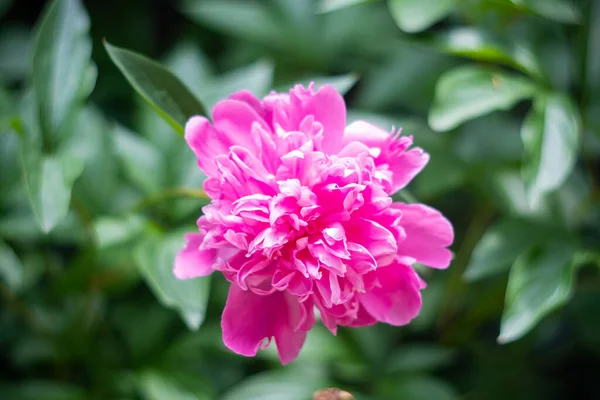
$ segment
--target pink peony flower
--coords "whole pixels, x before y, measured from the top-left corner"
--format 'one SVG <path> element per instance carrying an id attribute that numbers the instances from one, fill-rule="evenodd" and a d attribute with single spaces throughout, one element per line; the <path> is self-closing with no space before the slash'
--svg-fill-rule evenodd
<path id="1" fill-rule="evenodd" d="M 417 262 L 436 268 L 446 268 L 451 260 L 451 252 L 445 248 L 453 242 L 453 227 L 438 211 L 421 204 L 394 203 L 391 196 L 406 185 L 428 163 L 429 156 L 418 148 L 411 148 L 412 136 L 392 135 L 362 120 L 346 126 L 346 108 L 342 96 L 330 85 L 315 91 L 311 84 L 307 89 L 297 85 L 288 94 L 272 93 L 260 101 L 247 91 L 236 92 L 213 107 L 213 123 L 202 116 L 191 117 L 185 128 L 185 139 L 198 158 L 198 165 L 208 176 L 203 188 L 212 200 L 197 222 L 199 232 L 186 235 L 187 244 L 175 259 L 174 272 L 179 279 L 189 279 L 220 271 L 231 284 L 222 319 L 223 340 L 228 349 L 245 356 L 253 356 L 274 338 L 281 362 L 289 363 L 298 355 L 308 332 L 315 323 L 315 307 L 324 325 L 335 335 L 337 326 L 359 327 L 384 322 L 393 325 L 405 325 L 418 315 L 421 305 L 420 291 L 425 285 L 411 265 Z"/>

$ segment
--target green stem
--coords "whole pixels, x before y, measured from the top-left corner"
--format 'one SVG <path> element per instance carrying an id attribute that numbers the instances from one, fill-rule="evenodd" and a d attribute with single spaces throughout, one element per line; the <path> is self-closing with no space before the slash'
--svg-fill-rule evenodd
<path id="1" fill-rule="evenodd" d="M 168 189 L 155 195 L 146 198 L 142 200 L 133 207 L 130 211 L 138 211 L 142 209 L 146 208 L 166 200 L 174 198 L 183 197 L 199 199 L 206 200 L 210 200 L 207 194 L 202 189 L 182 188 L 171 188 L 173 189 Z"/>

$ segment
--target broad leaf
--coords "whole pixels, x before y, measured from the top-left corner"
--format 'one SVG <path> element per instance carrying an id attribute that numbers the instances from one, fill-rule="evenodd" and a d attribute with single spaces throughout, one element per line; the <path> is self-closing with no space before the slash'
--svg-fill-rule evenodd
<path id="1" fill-rule="evenodd" d="M 566 0 L 510 0 L 517 8 L 540 16 L 558 22 L 575 24 L 581 20 L 581 13 L 575 6 L 572 1 Z"/>
<path id="2" fill-rule="evenodd" d="M 54 382 L 50 381 L 31 380 L 29 381 L 23 381 L 17 384 L 0 386 L 0 398 L 4 399 L 19 400 L 83 400 L 87 398 L 85 392 L 82 388 L 59 381 Z"/>
<path id="3" fill-rule="evenodd" d="M 192 115 L 206 115 L 204 107 L 176 76 L 160 64 L 146 57 L 131 51 L 117 47 L 105 42 L 106 50 L 113 61 L 136 91 L 179 133 L 183 134 L 185 124 Z"/>
<path id="4" fill-rule="evenodd" d="M 388 367 L 389 372 L 423 371 L 435 369 L 449 365 L 454 359 L 456 354 L 452 349 L 436 345 L 426 344 L 412 344 L 410 345 L 401 347 L 396 350 L 390 359 L 390 363 Z"/>
<path id="5" fill-rule="evenodd" d="M 31 72 L 32 32 L 25 27 L 7 25 L 0 30 L 0 81 L 10 83 L 25 79 Z"/>
<path id="6" fill-rule="evenodd" d="M 422 375 L 408 377 L 401 379 L 396 378 L 387 386 L 387 390 L 385 398 L 418 400 L 428 400 L 432 399 L 441 400 L 455 400 L 460 398 L 453 388 L 443 381 L 438 379 Z"/>
<path id="7" fill-rule="evenodd" d="M 79 0 L 55 0 L 43 17 L 36 40 L 33 61 L 33 83 L 39 105 L 42 127 L 46 135 L 56 135 L 64 122 L 74 103 L 78 100 L 78 96 L 85 81 L 89 79 L 89 69 L 92 44 L 88 33 L 90 25 L 89 19 L 82 5 Z"/>
<path id="8" fill-rule="evenodd" d="M 454 0 L 431 0 L 427 1 L 417 0 L 389 0 L 388 3 L 392 16 L 398 25 L 403 31 L 410 32 L 419 32 L 424 30 L 449 15 L 453 8 L 454 4 Z"/>
<path id="9" fill-rule="evenodd" d="M 530 221 L 519 219 L 504 219 L 489 228 L 473 250 L 470 261 L 463 276 L 469 281 L 474 281 L 489 277 L 506 271 L 520 254 L 537 244 L 546 241 L 550 235 L 561 235 L 555 229 Z"/>
<path id="10" fill-rule="evenodd" d="M 436 131 L 447 131 L 466 121 L 486 114 L 496 110 L 508 110 L 518 102 L 532 96 L 536 89 L 532 82 L 527 78 L 497 70 L 492 70 L 471 66 L 467 66 L 454 69 L 444 74 L 437 83 L 435 98 L 429 114 L 429 124 Z"/>
<path id="11" fill-rule="evenodd" d="M 139 215 L 133 214 L 119 217 L 111 217 L 105 216 L 100 218 L 95 221 L 93 226 L 95 235 L 96 243 L 99 248 L 103 248 L 125 243 L 138 238 L 142 235 L 147 225 L 146 219 Z"/>
<path id="12" fill-rule="evenodd" d="M 581 123 L 577 108 L 568 97 L 558 94 L 553 94 L 543 99 L 529 113 L 521 129 L 521 135 L 525 149 L 525 156 L 523 166 L 523 176 L 528 188 L 529 198 L 532 206 L 536 206 L 540 201 L 543 195 L 560 187 L 568 177 L 574 167 L 578 152 Z"/>
<path id="13" fill-rule="evenodd" d="M 48 233 L 67 215 L 71 197 L 71 189 L 76 178 L 82 173 L 84 164 L 81 159 L 66 152 L 61 152 L 51 155 L 45 155 L 40 152 L 39 145 L 32 137 L 26 135 L 22 139 L 20 155 L 25 186 L 35 216 L 43 232 Z"/>
<path id="14" fill-rule="evenodd" d="M 543 75 L 539 62 L 533 52 L 525 45 L 521 43 L 517 43 L 503 42 L 487 33 L 481 30 L 469 27 L 460 27 L 438 34 L 433 38 L 432 43 L 435 48 L 444 52 L 454 55 L 484 61 L 504 64 L 519 69 L 524 72 L 535 78 L 541 78 Z"/>
<path id="15" fill-rule="evenodd" d="M 159 301 L 165 306 L 178 311 L 190 329 L 198 329 L 202 323 L 204 319 L 210 286 L 210 277 L 198 278 L 187 280 L 178 280 L 173 273 L 173 265 L 177 252 L 183 248 L 184 240 L 183 233 L 175 232 L 169 235 L 155 235 L 146 237 L 136 249 L 135 256 L 139 270 Z"/>
<path id="16" fill-rule="evenodd" d="M 524 253 L 517 259 L 510 272 L 500 334 L 498 341 L 502 343 L 510 342 L 518 339 L 535 327 L 539 321 L 549 313 L 565 303 L 571 294 L 574 273 L 573 260 L 575 249 L 569 242 L 550 242 L 540 250 L 536 249 Z"/>

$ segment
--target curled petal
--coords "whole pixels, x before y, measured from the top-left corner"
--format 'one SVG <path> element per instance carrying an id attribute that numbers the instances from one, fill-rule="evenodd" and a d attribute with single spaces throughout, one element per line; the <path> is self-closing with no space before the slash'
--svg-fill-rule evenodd
<path id="1" fill-rule="evenodd" d="M 213 271 L 213 265 L 216 259 L 217 251 L 213 249 L 203 250 L 199 250 L 205 235 L 201 234 L 188 234 L 184 236 L 186 241 L 185 247 L 177 254 L 174 264 L 173 274 L 179 279 L 188 279 L 210 275 Z"/>
<path id="2" fill-rule="evenodd" d="M 452 254 L 446 247 L 453 243 L 454 236 L 453 227 L 449 221 L 438 211 L 430 207 L 420 204 L 414 204 L 394 203 L 393 207 L 401 211 L 402 215 L 400 220 L 400 224 L 406 235 L 405 239 L 398 244 L 398 255 L 412 258 L 421 263 L 430 267 L 442 269 L 448 267 L 452 258 Z"/>

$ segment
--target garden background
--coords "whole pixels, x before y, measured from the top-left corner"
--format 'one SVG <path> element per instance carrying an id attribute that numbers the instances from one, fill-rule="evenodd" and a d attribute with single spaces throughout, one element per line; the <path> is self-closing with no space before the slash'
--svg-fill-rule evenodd
<path id="1" fill-rule="evenodd" d="M 161 400 L 309 399 L 315 390 L 334 385 L 363 400 L 540 399 L 600 399 L 600 0 L 267 0 L 263 1 L 71 0 L 0 0 L 0 398 L 19 400 L 132 399 Z M 219 323 L 228 287 L 221 275 L 179 282 L 171 274 L 172 260 L 207 200 L 201 189 L 203 177 L 181 135 L 181 98 L 208 108 L 235 90 L 248 89 L 258 96 L 310 81 L 332 84 L 345 94 L 350 120 L 367 119 L 387 130 L 400 127 L 431 155 L 431 162 L 397 200 L 422 202 L 440 209 L 455 226 L 454 261 L 447 271 L 422 271 L 427 282 L 421 315 L 407 327 L 374 326 L 360 329 L 341 329 L 335 338 L 320 325 L 312 330 L 298 360 L 282 368 L 273 347 L 250 359 L 232 353 L 223 346 Z M 170 73 L 122 47 L 159 61 Z M 190 90 L 182 94 L 180 81 Z"/>

